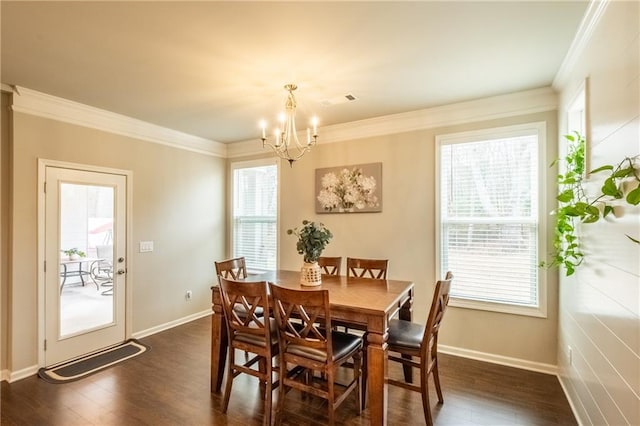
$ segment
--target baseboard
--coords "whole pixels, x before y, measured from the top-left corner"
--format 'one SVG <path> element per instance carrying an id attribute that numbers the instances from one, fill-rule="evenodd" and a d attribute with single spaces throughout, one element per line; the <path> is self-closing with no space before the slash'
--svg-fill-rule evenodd
<path id="1" fill-rule="evenodd" d="M 0 381 L 9 381 L 10 374 L 9 370 L 5 369 L 1 370 L 0 371 Z"/>
<path id="2" fill-rule="evenodd" d="M 574 401 L 571 397 L 571 395 L 568 391 L 567 386 L 564 379 L 562 375 L 558 374 L 558 379 L 560 383 L 562 389 L 573 413 L 576 420 L 579 426 L 582 426 L 586 424 L 581 418 L 577 409 L 576 408 Z"/>
<path id="3" fill-rule="evenodd" d="M 37 374 L 39 366 L 34 365 L 33 366 L 27 367 L 23 369 L 13 372 L 9 370 L 2 370 L 2 380 L 11 383 Z"/>
<path id="4" fill-rule="evenodd" d="M 138 339 L 152 335 L 169 329 L 213 314 L 211 308 L 203 311 L 189 315 L 185 317 L 152 327 L 148 329 L 139 331 L 133 333 L 131 337 Z"/>
<path id="5" fill-rule="evenodd" d="M 557 366 L 553 365 L 515 358 L 487 353 L 461 348 L 443 345 L 438 345 L 438 351 L 443 353 L 462 357 L 486 362 L 538 372 L 557 376 L 558 370 Z"/>

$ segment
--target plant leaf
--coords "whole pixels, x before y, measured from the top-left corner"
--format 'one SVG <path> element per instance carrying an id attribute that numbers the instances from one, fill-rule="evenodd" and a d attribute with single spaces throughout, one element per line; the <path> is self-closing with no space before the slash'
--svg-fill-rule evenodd
<path id="1" fill-rule="evenodd" d="M 629 192 L 626 197 L 626 201 L 630 204 L 634 205 L 638 205 L 640 202 L 640 183 L 636 188 Z"/>
<path id="2" fill-rule="evenodd" d="M 600 167 L 590 171 L 592 172 L 589 173 L 597 173 L 606 170 L 613 170 L 613 166 L 611 165 L 605 165 Z"/>
<path id="3" fill-rule="evenodd" d="M 616 185 L 612 177 L 608 177 L 605 181 L 601 189 L 603 194 L 618 198 L 619 198 L 620 191 Z"/>
<path id="4" fill-rule="evenodd" d="M 613 207 L 609 205 L 605 205 L 604 208 L 603 214 L 603 218 L 606 217 L 608 217 L 606 216 L 614 211 Z"/>
<path id="5" fill-rule="evenodd" d="M 633 173 L 633 168 L 631 167 L 626 167 L 628 168 L 621 169 L 615 172 L 612 176 L 618 178 L 622 177 L 626 177 Z"/>
<path id="6" fill-rule="evenodd" d="M 563 202 L 565 203 L 570 201 L 574 198 L 574 194 L 572 190 L 568 189 L 569 190 L 566 190 L 561 193 L 556 197 L 558 201 Z"/>

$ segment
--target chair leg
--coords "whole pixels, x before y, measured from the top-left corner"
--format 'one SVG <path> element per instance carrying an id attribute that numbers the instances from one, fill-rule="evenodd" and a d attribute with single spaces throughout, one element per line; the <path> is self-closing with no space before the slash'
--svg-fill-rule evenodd
<path id="1" fill-rule="evenodd" d="M 227 412 L 231 391 L 234 378 L 234 370 L 233 366 L 235 363 L 234 348 L 230 347 L 228 353 L 229 353 L 228 358 L 227 379 L 225 387 L 224 397 L 223 402 L 223 408 L 222 412 L 225 413 Z"/>
<path id="2" fill-rule="evenodd" d="M 327 402 L 328 410 L 328 415 L 329 425 L 334 425 L 335 421 L 335 388 L 334 384 L 335 376 L 335 371 L 332 367 L 327 373 L 328 398 Z"/>
<path id="3" fill-rule="evenodd" d="M 432 426 L 433 424 L 430 409 L 428 381 L 429 374 L 421 371 L 421 390 L 423 406 L 424 415 L 427 426 Z"/>
<path id="4" fill-rule="evenodd" d="M 268 362 L 267 361 L 264 357 L 260 357 L 258 361 L 258 368 L 261 373 L 265 375 L 266 375 L 267 366 Z M 261 380 L 260 379 L 259 390 L 260 388 L 261 399 L 265 401 L 267 389 L 266 388 L 265 381 Z"/>
<path id="5" fill-rule="evenodd" d="M 284 401 L 286 393 L 285 388 L 286 390 L 285 382 L 287 375 L 286 363 L 280 360 L 279 373 L 278 401 L 275 416 L 275 424 L 280 426 L 282 417 L 284 405 Z"/>
<path id="6" fill-rule="evenodd" d="M 356 382 L 356 386 L 355 391 L 358 415 L 362 415 L 363 406 L 363 402 L 361 389 L 362 383 L 362 355 L 359 351 L 359 353 L 354 354 L 354 373 Z"/>
<path id="7" fill-rule="evenodd" d="M 404 379 L 406 383 L 413 383 L 413 380 L 412 375 L 413 369 L 410 365 L 406 364 L 401 365 L 403 366 Z M 409 355 L 403 354 L 400 356 L 404 359 L 411 360 L 413 356 Z"/>
<path id="8" fill-rule="evenodd" d="M 440 384 L 437 359 L 435 359 L 433 364 L 432 373 L 436 390 L 438 398 L 439 403 L 441 404 L 444 402 Z"/>
<path id="9" fill-rule="evenodd" d="M 273 392 L 272 383 L 272 367 L 270 362 L 267 362 L 266 369 L 266 380 L 265 393 L 264 400 L 265 398 L 264 419 L 264 424 L 267 426 L 271 426 L 272 406 L 272 390 Z"/>

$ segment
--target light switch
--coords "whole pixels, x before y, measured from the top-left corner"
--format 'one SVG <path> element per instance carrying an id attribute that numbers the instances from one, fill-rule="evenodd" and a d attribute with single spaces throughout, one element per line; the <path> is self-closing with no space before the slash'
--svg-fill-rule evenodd
<path id="1" fill-rule="evenodd" d="M 147 252 L 153 252 L 154 248 L 154 242 L 152 241 L 140 241 L 139 244 L 139 251 L 140 253 Z"/>

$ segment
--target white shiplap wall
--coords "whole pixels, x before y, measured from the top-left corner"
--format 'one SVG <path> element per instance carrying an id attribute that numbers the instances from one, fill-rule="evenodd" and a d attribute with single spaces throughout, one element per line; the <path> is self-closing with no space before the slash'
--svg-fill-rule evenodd
<path id="1" fill-rule="evenodd" d="M 640 425 L 640 246 L 627 240 L 625 233 L 640 238 L 640 207 L 624 206 L 616 210 L 616 219 L 581 227 L 586 258 L 574 277 L 561 277 L 560 292 L 558 363 L 561 380 L 581 424 Z M 587 77 L 589 81 L 590 152 L 592 168 L 604 164 L 615 164 L 625 157 L 640 154 L 640 1 L 622 2 L 612 1 L 607 3 L 580 55 L 560 88 L 560 133 L 566 132 L 566 108 Z M 589 184 L 596 189 L 602 184 L 595 174 Z M 573 355 L 569 361 L 569 346 Z"/>

